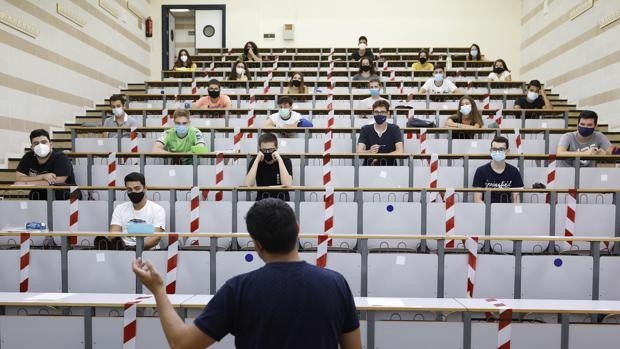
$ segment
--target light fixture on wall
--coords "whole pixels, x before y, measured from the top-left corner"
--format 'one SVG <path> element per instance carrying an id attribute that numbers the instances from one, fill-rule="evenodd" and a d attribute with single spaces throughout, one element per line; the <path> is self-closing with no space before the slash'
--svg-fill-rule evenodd
<path id="1" fill-rule="evenodd" d="M 181 8 L 182 9 L 170 9 L 170 12 L 179 12 L 177 13 L 186 12 L 190 12 L 190 10 L 189 9 L 185 9 Z"/>
<path id="2" fill-rule="evenodd" d="M 294 25 L 292 24 L 284 24 L 283 37 L 283 39 L 289 41 L 294 40 Z"/>

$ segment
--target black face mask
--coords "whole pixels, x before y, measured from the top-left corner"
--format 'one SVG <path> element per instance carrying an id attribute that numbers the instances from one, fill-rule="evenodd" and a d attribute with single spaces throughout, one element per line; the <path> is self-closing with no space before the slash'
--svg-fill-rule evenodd
<path id="1" fill-rule="evenodd" d="M 128 196 L 130 200 L 133 204 L 137 204 L 137 203 L 141 202 L 144 197 L 145 193 L 144 191 L 140 192 L 135 192 L 127 193 Z"/>
<path id="2" fill-rule="evenodd" d="M 208 90 L 208 93 L 211 98 L 218 98 L 220 95 L 220 90 Z"/>
<path id="3" fill-rule="evenodd" d="M 263 161 L 268 162 L 272 161 L 273 160 L 273 156 L 271 152 L 267 153 L 263 153 L 264 155 Z"/>
<path id="4" fill-rule="evenodd" d="M 301 80 L 294 79 L 293 81 L 292 79 L 292 85 L 295 87 L 299 87 L 301 84 Z"/>
<path id="5" fill-rule="evenodd" d="M 362 65 L 361 68 L 362 71 L 366 72 L 370 71 L 371 68 L 370 65 Z"/>
<path id="6" fill-rule="evenodd" d="M 498 74 L 498 75 L 503 73 L 505 69 L 502 67 L 495 67 L 494 70 L 495 73 Z"/>
<path id="7" fill-rule="evenodd" d="M 421 57 L 420 59 L 419 57 L 419 61 L 421 64 L 425 64 L 427 62 L 427 58 L 425 57 Z"/>

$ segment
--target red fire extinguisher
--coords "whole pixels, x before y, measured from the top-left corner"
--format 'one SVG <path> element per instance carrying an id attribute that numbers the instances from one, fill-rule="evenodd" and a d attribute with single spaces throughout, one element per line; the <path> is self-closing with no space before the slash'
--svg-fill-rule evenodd
<path id="1" fill-rule="evenodd" d="M 145 22 L 145 31 L 146 37 L 152 37 L 153 33 L 153 22 L 151 18 L 152 17 L 148 17 Z"/>

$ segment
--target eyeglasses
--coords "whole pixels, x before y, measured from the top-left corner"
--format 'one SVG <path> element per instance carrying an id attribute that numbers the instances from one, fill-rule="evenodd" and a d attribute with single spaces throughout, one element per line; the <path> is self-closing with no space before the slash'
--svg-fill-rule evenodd
<path id="1" fill-rule="evenodd" d="M 261 149 L 259 150 L 263 153 L 272 153 L 277 150 L 274 148 L 270 148 L 268 149 Z"/>
<path id="2" fill-rule="evenodd" d="M 504 148 L 491 148 L 491 151 L 494 152 L 498 152 L 500 151 L 504 152 L 508 149 Z"/>

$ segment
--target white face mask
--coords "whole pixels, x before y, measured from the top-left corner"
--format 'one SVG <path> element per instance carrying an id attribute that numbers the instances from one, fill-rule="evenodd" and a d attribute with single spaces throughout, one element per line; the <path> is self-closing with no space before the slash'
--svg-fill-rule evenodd
<path id="1" fill-rule="evenodd" d="M 361 43 L 358 45 L 359 49 L 363 50 L 366 49 L 367 45 L 365 43 Z"/>
<path id="2" fill-rule="evenodd" d="M 470 52 L 471 56 L 476 57 L 478 56 L 478 50 L 474 49 L 473 48 Z"/>
<path id="3" fill-rule="evenodd" d="M 124 109 L 121 107 L 115 107 L 117 108 L 112 108 L 112 110 L 113 114 L 117 117 L 122 116 L 124 113 Z"/>
<path id="4" fill-rule="evenodd" d="M 471 105 L 462 105 L 460 108 L 460 110 L 461 114 L 465 115 L 469 115 L 471 113 L 472 107 Z"/>
<path id="5" fill-rule="evenodd" d="M 242 68 L 237 67 L 236 70 L 237 75 L 243 75 L 245 74 L 245 70 L 246 69 Z"/>
<path id="6" fill-rule="evenodd" d="M 180 56 L 181 61 L 185 63 L 188 59 L 189 58 L 185 55 L 181 55 L 183 56 Z"/>
<path id="7" fill-rule="evenodd" d="M 539 95 L 538 94 L 538 93 L 530 91 L 528 91 L 527 95 L 527 99 L 531 101 L 533 101 L 537 99 Z"/>
<path id="8" fill-rule="evenodd" d="M 38 157 L 43 158 L 47 156 L 49 154 L 51 149 L 49 145 L 47 144 L 40 143 L 34 147 L 34 152 Z"/>

